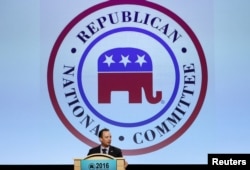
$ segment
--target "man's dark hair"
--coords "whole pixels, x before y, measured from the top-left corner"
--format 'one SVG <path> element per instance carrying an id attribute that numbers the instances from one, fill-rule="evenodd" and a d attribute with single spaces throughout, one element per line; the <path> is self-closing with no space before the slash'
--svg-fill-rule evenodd
<path id="1" fill-rule="evenodd" d="M 99 131 L 99 135 L 98 135 L 100 139 L 102 136 L 104 131 L 109 131 L 109 129 L 107 128 L 103 128 L 103 129 Z"/>

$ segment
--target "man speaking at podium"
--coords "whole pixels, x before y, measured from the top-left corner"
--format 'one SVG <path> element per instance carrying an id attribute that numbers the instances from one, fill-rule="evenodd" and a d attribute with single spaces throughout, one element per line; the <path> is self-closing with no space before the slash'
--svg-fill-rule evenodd
<path id="1" fill-rule="evenodd" d="M 114 157 L 123 157 L 123 155 L 121 149 L 117 147 L 111 145 L 111 137 L 112 137 L 109 129 L 105 128 L 101 130 L 100 131 L 98 135 L 101 143 L 101 144 L 95 147 L 90 149 L 87 155 L 96 154 L 94 153 L 99 153 L 108 154 Z M 125 160 L 125 168 L 126 168 L 128 164 Z"/>

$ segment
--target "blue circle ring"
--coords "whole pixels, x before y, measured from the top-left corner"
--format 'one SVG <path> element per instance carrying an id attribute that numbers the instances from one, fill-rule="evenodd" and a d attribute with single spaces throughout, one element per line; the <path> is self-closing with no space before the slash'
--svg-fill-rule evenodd
<path id="1" fill-rule="evenodd" d="M 79 63 L 78 70 L 77 78 L 79 91 L 83 100 L 88 108 L 98 117 L 102 120 L 108 123 L 116 126 L 125 127 L 136 127 L 144 125 L 149 123 L 157 119 L 161 116 L 166 112 L 173 102 L 176 96 L 178 91 L 180 75 L 178 63 L 174 54 L 170 47 L 160 38 L 154 34 L 150 32 L 143 29 L 131 27 L 125 27 L 121 28 L 117 28 L 109 31 L 101 35 L 94 40 L 86 49 L 83 54 Z M 170 55 L 175 69 L 175 78 L 176 76 L 174 88 L 171 96 L 169 100 L 163 108 L 158 113 L 151 117 L 145 120 L 137 122 L 132 123 L 128 123 L 118 122 L 110 119 L 104 116 L 95 109 L 90 103 L 86 97 L 83 89 L 81 72 L 84 64 L 84 62 L 89 52 L 99 41 L 108 36 L 115 33 L 122 32 L 124 31 L 132 31 L 142 33 L 147 35 L 153 38 L 161 44 L 167 51 Z"/>

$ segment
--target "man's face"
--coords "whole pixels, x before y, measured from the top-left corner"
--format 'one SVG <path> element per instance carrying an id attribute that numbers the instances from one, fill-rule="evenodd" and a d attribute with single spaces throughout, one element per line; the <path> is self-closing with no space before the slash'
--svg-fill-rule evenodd
<path id="1" fill-rule="evenodd" d="M 104 131 L 102 136 L 103 137 L 99 138 L 101 143 L 104 147 L 108 147 L 111 143 L 111 133 L 108 131 Z"/>

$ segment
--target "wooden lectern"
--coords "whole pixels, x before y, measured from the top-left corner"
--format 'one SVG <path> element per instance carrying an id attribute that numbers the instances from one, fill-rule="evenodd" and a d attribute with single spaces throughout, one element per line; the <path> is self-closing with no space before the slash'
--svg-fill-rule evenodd
<path id="1" fill-rule="evenodd" d="M 124 168 L 125 163 L 125 159 L 122 157 L 114 157 L 110 155 L 106 154 L 98 153 L 96 154 L 91 154 L 84 158 L 75 158 L 74 161 L 74 170 L 83 170 L 96 169 L 100 169 L 117 170 L 125 170 L 125 166 Z M 89 168 L 84 168 L 84 167 L 88 167 Z M 114 167 L 111 166 L 113 165 Z M 83 165 L 84 164 L 86 165 Z M 98 166 L 100 167 L 97 167 Z"/>

